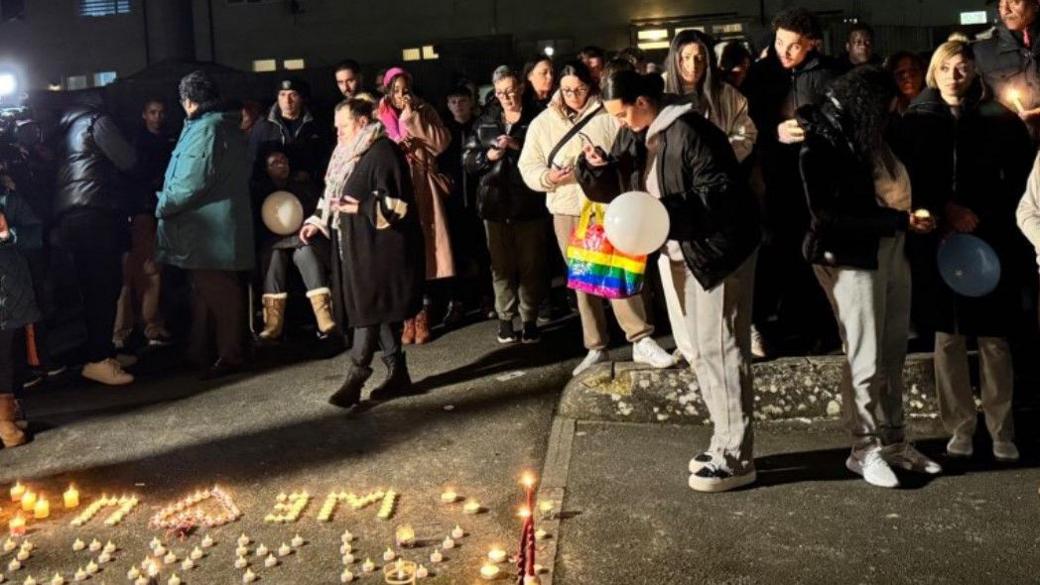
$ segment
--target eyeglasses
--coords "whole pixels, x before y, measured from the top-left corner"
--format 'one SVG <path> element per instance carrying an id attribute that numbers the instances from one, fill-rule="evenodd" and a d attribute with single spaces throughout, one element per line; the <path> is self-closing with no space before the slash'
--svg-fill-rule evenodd
<path id="1" fill-rule="evenodd" d="M 574 89 L 569 89 L 561 88 L 560 93 L 565 97 L 583 97 L 589 93 L 589 87 L 581 87 Z"/>
<path id="2" fill-rule="evenodd" d="M 518 90 L 509 90 L 507 91 L 497 91 L 493 94 L 498 98 L 515 98 L 518 94 Z"/>

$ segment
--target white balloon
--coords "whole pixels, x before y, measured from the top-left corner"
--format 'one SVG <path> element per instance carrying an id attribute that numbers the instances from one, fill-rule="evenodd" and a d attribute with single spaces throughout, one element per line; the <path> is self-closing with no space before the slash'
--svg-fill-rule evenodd
<path id="1" fill-rule="evenodd" d="M 296 233 L 300 228 L 303 222 L 303 208 L 298 198 L 292 193 L 285 191 L 276 191 L 267 196 L 262 205 L 261 213 L 264 224 L 272 232 L 279 235 L 288 235 Z"/>
<path id="2" fill-rule="evenodd" d="M 666 241 L 670 226 L 670 220 L 666 209 L 660 201 L 648 193 L 634 191 L 621 194 L 609 204 L 604 219 L 604 229 L 608 239 L 615 248 L 629 255 L 646 255 L 659 249 Z"/>

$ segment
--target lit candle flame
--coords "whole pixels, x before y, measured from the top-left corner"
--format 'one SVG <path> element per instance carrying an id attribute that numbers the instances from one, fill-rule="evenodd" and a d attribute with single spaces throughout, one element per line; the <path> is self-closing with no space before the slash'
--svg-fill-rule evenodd
<path id="1" fill-rule="evenodd" d="M 1021 98 L 1021 92 L 1016 89 L 1011 89 L 1008 93 L 1008 97 L 1015 107 L 1019 113 L 1023 113 L 1025 110 L 1025 108 Z"/>
<path id="2" fill-rule="evenodd" d="M 525 472 L 522 477 L 521 482 L 526 488 L 532 488 L 536 481 L 533 473 L 529 472 Z"/>
<path id="3" fill-rule="evenodd" d="M 525 519 L 530 517 L 531 515 L 531 511 L 528 507 L 524 506 L 520 508 L 518 512 L 518 516 Z"/>

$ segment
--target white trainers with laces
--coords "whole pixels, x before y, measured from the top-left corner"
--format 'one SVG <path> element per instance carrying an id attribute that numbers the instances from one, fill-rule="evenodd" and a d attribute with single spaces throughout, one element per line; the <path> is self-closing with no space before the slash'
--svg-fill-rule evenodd
<path id="1" fill-rule="evenodd" d="M 664 350 L 649 336 L 638 341 L 633 344 L 632 356 L 633 362 L 646 364 L 658 369 L 673 367 L 676 362 L 675 357 Z"/>
<path id="2" fill-rule="evenodd" d="M 903 442 L 883 447 L 882 456 L 888 464 L 909 471 L 934 475 L 942 473 L 941 465 L 920 452 L 909 442 Z"/>
<path id="3" fill-rule="evenodd" d="M 900 484 L 898 479 L 887 462 L 882 457 L 879 449 L 874 449 L 861 454 L 854 452 L 847 458 L 846 467 L 852 472 L 863 477 L 866 482 L 877 487 L 890 488 L 897 488 Z"/>
<path id="4" fill-rule="evenodd" d="M 93 381 L 108 385 L 126 385 L 134 382 L 134 377 L 130 374 L 124 371 L 118 362 L 115 359 L 109 358 L 101 361 L 88 363 L 83 366 L 82 373 L 83 377 Z"/>
<path id="5" fill-rule="evenodd" d="M 1017 462 L 1020 457 L 1019 451 L 1014 443 L 1010 441 L 993 441 L 993 453 L 995 458 L 1000 462 L 1010 463 Z"/>
<path id="6" fill-rule="evenodd" d="M 946 448 L 947 455 L 951 457 L 970 458 L 973 454 L 973 440 L 971 436 L 955 435 L 948 441 Z"/>
<path id="7" fill-rule="evenodd" d="M 572 372 L 572 376 L 577 376 L 594 365 L 603 362 L 609 361 L 609 355 L 607 351 L 594 349 L 589 351 L 585 358 L 582 361 Z"/>

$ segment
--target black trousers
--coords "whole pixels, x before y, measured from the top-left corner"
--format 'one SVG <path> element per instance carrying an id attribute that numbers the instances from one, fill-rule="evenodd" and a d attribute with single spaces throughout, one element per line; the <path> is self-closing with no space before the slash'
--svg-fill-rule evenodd
<path id="1" fill-rule="evenodd" d="M 328 256 L 328 249 L 323 247 L 319 248 L 313 245 L 304 245 L 296 248 L 279 248 L 271 249 L 268 253 L 268 260 L 265 275 L 263 292 L 267 294 L 273 294 L 286 292 L 290 264 L 294 264 L 299 271 L 307 291 L 328 287 L 328 273 L 324 259 Z"/>
<path id="2" fill-rule="evenodd" d="M 127 225 L 115 214 L 93 209 L 79 209 L 64 213 L 58 220 L 56 228 L 57 247 L 70 258 L 82 299 L 87 338 L 84 357 L 87 362 L 97 362 L 113 356 L 112 334 L 116 315 L 116 306 L 122 284 L 122 255 Z"/>
<path id="3" fill-rule="evenodd" d="M 192 327 L 188 356 L 191 361 L 199 365 L 213 364 L 212 340 L 215 335 L 217 358 L 229 365 L 241 365 L 245 360 L 246 319 L 245 292 L 240 273 L 232 271 L 208 270 L 188 270 L 192 291 Z"/>
<path id="4" fill-rule="evenodd" d="M 14 375 L 14 363 L 15 357 L 13 351 L 13 344 L 18 330 L 0 330 L 0 395 L 7 394 L 15 394 Z"/>
<path id="5" fill-rule="evenodd" d="M 359 366 L 366 367 L 371 366 L 377 346 L 381 350 L 384 358 L 394 355 L 401 351 L 401 345 L 402 323 L 384 323 L 376 326 L 354 328 L 351 356 L 353 362 Z"/>

